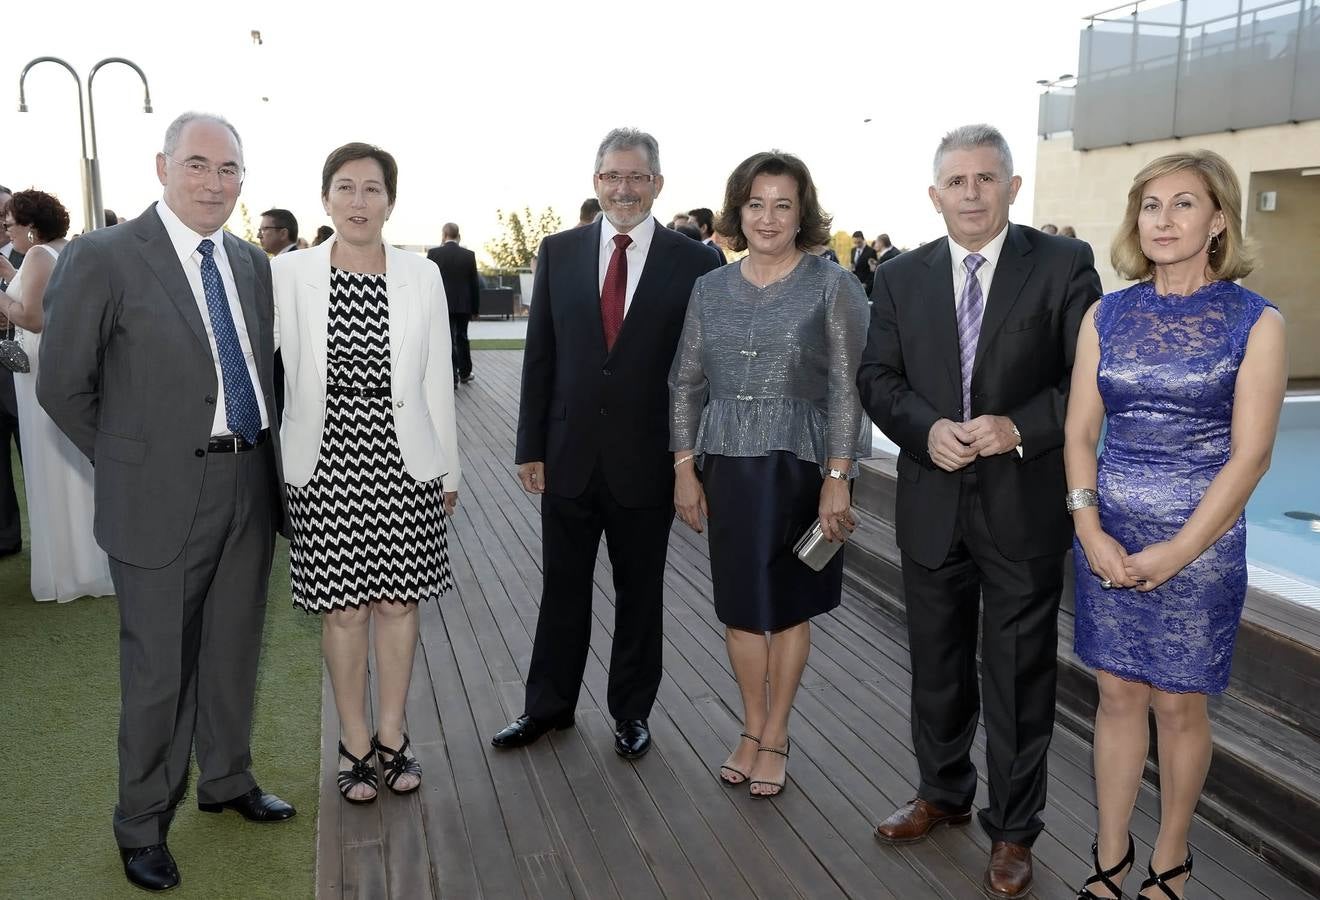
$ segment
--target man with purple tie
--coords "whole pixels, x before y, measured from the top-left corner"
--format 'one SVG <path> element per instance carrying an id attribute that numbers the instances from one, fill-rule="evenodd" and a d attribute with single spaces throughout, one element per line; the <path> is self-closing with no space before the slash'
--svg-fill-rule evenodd
<path id="1" fill-rule="evenodd" d="M 548 236 L 539 249 L 524 359 L 516 447 L 519 479 L 526 491 L 541 496 L 543 592 L 527 679 L 524 713 L 491 738 L 492 746 L 504 749 L 525 746 L 549 730 L 571 727 L 589 650 L 594 569 L 602 534 L 608 550 L 615 591 L 613 647 L 610 660 L 607 705 L 615 724 L 615 751 L 626 759 L 640 758 L 651 746 L 648 718 L 661 680 L 663 576 L 674 509 L 672 455 L 669 451 L 668 379 L 695 279 L 718 266 L 713 253 L 696 241 L 658 225 L 650 210 L 663 185 L 656 139 L 635 129 L 614 129 L 598 147 L 593 178 L 603 215 L 596 223 Z"/>
<path id="2" fill-rule="evenodd" d="M 935 826 L 968 823 L 978 778 L 971 752 L 980 706 L 986 710 L 988 805 L 978 816 L 993 845 L 983 887 L 991 897 L 1024 897 L 1032 883 L 1031 846 L 1041 829 L 1046 795 L 1046 758 L 1054 723 L 1058 605 L 1072 529 L 1064 504 L 1063 423 L 1076 341 L 1083 313 L 1102 293 L 1089 245 L 1008 223 L 1008 211 L 1021 185 L 1003 135 L 988 125 L 968 125 L 946 134 L 936 152 L 930 197 L 949 234 L 889 262 L 876 271 L 869 336 L 857 379 L 867 413 L 899 447 L 896 536 L 900 548 L 912 670 L 912 730 L 920 777 L 916 796 L 878 826 L 875 837 L 884 844 L 906 844 L 924 839 Z M 983 702 L 979 696 L 976 667 L 978 614 L 981 618 Z"/>

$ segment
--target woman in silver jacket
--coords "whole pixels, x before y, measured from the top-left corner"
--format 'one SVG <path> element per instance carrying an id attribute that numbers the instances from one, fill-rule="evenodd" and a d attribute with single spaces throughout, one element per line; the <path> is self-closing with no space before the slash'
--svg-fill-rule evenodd
<path id="1" fill-rule="evenodd" d="M 793 543 L 818 520 L 827 540 L 844 542 L 855 525 L 850 509 L 850 480 L 856 473 L 855 460 L 870 452 L 870 425 L 864 418 L 854 382 L 866 336 L 868 309 L 862 286 L 853 273 L 804 251 L 828 242 L 831 220 L 820 208 L 807 166 L 794 156 L 771 150 L 748 157 L 729 177 L 718 229 L 745 258 L 699 278 L 691 296 L 682 340 L 670 375 L 671 439 L 676 474 L 675 505 L 679 518 L 699 533 L 707 516 L 715 610 L 726 629 L 726 645 L 744 703 L 743 733 L 719 772 L 727 785 L 748 784 L 752 797 L 778 796 L 786 784 L 789 714 L 810 650 L 810 618 L 837 607 L 842 591 L 842 554 L 837 554 L 817 573 L 794 555 Z"/>

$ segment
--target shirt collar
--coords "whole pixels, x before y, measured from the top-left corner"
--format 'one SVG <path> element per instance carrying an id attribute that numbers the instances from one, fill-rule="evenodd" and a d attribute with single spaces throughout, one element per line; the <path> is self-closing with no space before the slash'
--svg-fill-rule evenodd
<path id="1" fill-rule="evenodd" d="M 655 218 L 650 216 L 627 233 L 633 240 L 633 244 L 628 249 L 635 249 L 643 255 L 647 254 L 650 244 L 653 239 L 657 225 Z M 614 236 L 620 233 L 605 216 L 601 216 L 601 250 L 612 252 Z"/>
<path id="2" fill-rule="evenodd" d="M 155 209 L 163 224 L 178 256 L 181 261 L 188 259 L 198 251 L 198 246 L 204 238 L 209 238 L 215 244 L 216 252 L 224 258 L 223 241 L 223 227 L 209 235 L 201 235 L 185 225 L 163 199 L 156 203 Z"/>
<path id="3" fill-rule="evenodd" d="M 279 251 L 276 255 L 282 255 L 288 252 L 294 251 L 298 248 L 296 242 L 290 244 Z"/>
<path id="4" fill-rule="evenodd" d="M 990 270 L 994 270 L 1006 239 L 1008 224 L 1006 223 L 1003 229 L 982 248 L 978 252 L 986 261 L 983 265 L 982 269 L 988 266 Z M 958 270 L 963 268 L 965 258 L 973 252 L 964 248 L 949 235 L 948 241 L 954 269 Z"/>

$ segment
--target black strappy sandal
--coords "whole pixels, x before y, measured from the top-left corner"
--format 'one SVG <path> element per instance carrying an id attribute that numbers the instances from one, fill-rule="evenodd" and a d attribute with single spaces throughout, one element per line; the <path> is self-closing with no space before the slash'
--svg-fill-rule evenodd
<path id="1" fill-rule="evenodd" d="M 787 780 L 787 772 L 785 771 L 784 779 L 780 781 L 753 780 L 749 782 L 749 793 L 751 797 L 759 799 L 770 799 L 781 795 L 786 786 Z M 783 750 L 763 746 L 759 748 L 757 752 L 767 752 L 779 755 L 787 759 L 791 748 L 791 738 Z M 757 793 L 750 790 L 751 786 L 760 784 L 777 788 L 773 793 Z"/>
<path id="2" fill-rule="evenodd" d="M 401 747 L 396 750 L 386 746 L 379 741 L 378 735 L 373 735 L 372 740 L 373 747 L 380 757 L 384 771 L 384 779 L 387 786 L 396 794 L 405 794 L 414 792 L 421 784 L 422 769 L 417 759 L 404 754 L 410 743 L 410 738 L 404 733 Z M 399 778 L 405 774 L 418 776 L 418 782 L 411 788 L 400 790 L 395 786 Z M 386 754 L 390 754 L 390 758 L 386 760 Z"/>
<path id="3" fill-rule="evenodd" d="M 378 785 L 378 778 L 375 766 L 371 762 L 376 754 L 375 743 L 360 760 L 349 752 L 341 741 L 338 746 L 339 755 L 352 763 L 351 768 L 340 770 L 337 775 L 337 785 L 342 797 L 349 803 L 358 804 L 367 804 L 376 800 Z M 350 790 L 359 785 L 366 785 L 374 791 L 370 796 L 361 798 L 350 796 Z"/>
<path id="4" fill-rule="evenodd" d="M 1121 888 L 1111 880 L 1134 862 L 1135 848 L 1133 840 L 1129 832 L 1129 843 L 1126 853 L 1121 861 L 1113 867 L 1106 869 L 1102 869 L 1098 858 L 1098 841 L 1093 841 L 1092 850 L 1094 866 L 1093 874 L 1087 879 L 1077 896 L 1077 900 L 1103 900 L 1089 890 L 1091 885 L 1101 885 L 1111 892 L 1116 899 L 1120 900 L 1123 896 Z"/>
<path id="5" fill-rule="evenodd" d="M 747 782 L 750 777 L 749 772 L 744 772 L 734 767 L 727 764 L 722 764 L 719 768 L 719 779 L 725 785 L 731 787 L 737 787 Z M 759 748 L 760 738 L 749 734 L 745 732 L 740 732 L 740 739 L 746 739 L 757 743 Z M 724 776 L 725 771 L 730 772 L 742 777 L 739 781 L 734 781 L 729 779 Z"/>
<path id="6" fill-rule="evenodd" d="M 1184 874 L 1190 876 L 1192 872 L 1193 858 L 1189 848 L 1187 859 L 1181 865 L 1160 873 L 1156 873 L 1153 868 L 1153 857 L 1148 867 L 1149 877 L 1142 882 L 1139 891 L 1139 896 L 1145 896 L 1141 893 L 1151 887 L 1158 887 L 1169 900 L 1182 900 L 1166 883 L 1170 879 L 1178 877 Z"/>

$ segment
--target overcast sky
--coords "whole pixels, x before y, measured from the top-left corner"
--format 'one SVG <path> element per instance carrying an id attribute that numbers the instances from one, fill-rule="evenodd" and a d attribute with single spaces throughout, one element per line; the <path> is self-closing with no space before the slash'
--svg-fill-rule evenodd
<path id="1" fill-rule="evenodd" d="M 83 75 L 104 56 L 125 56 L 141 65 L 150 80 L 155 114 L 141 113 L 141 83 L 127 66 L 106 65 L 95 79 L 98 146 L 106 206 L 134 216 L 160 195 L 153 159 L 168 121 L 186 108 L 221 112 L 243 134 L 248 174 L 241 198 L 254 215 L 271 205 L 292 208 L 307 234 L 326 221 L 319 199 L 320 166 L 329 150 L 350 139 L 374 142 L 395 154 L 400 164 L 399 200 L 385 237 L 394 243 L 437 244 L 442 222 L 458 221 L 466 244 L 477 249 L 497 231 L 496 208 L 554 207 L 569 225 L 591 187 L 595 147 L 611 126 L 635 124 L 658 137 L 666 185 L 654 211 L 666 223 L 673 212 L 703 205 L 718 209 L 726 176 L 746 155 L 773 147 L 796 153 L 807 162 L 837 229 L 889 232 L 899 246 L 914 245 L 943 231 L 926 195 L 934 144 L 953 125 L 986 120 L 1006 132 L 1025 183 L 1012 218 L 1031 222 L 1038 80 L 1076 71 L 1082 17 L 1107 5 L 1076 0 L 804 3 L 668 0 L 662 3 L 530 2 L 243 2 L 212 4 L 149 0 L 115 3 L 4 4 L 6 56 L 0 66 L 0 184 L 51 190 L 65 200 L 78 230 L 82 218 L 75 88 L 69 75 L 48 62 L 33 69 L 25 84 L 30 113 L 17 114 L 18 75 L 27 60 L 44 55 L 63 56 Z"/>

